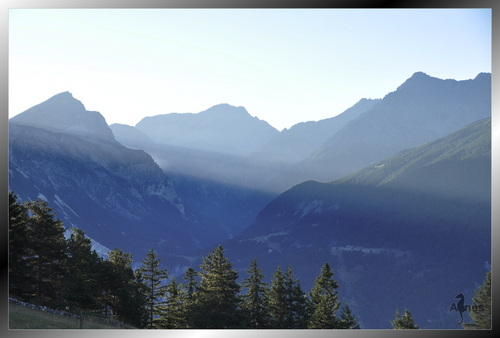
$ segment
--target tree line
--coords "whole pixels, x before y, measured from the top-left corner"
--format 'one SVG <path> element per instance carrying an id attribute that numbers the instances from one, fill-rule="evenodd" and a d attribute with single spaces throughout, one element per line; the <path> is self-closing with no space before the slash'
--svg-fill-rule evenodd
<path id="1" fill-rule="evenodd" d="M 9 295 L 25 301 L 67 311 L 85 311 L 108 316 L 138 328 L 161 329 L 224 329 L 228 328 L 267 329 L 359 329 L 360 325 L 348 304 L 341 306 L 337 290 L 339 285 L 328 263 L 324 264 L 310 291 L 304 293 L 298 278 L 294 277 L 291 265 L 286 270 L 278 266 L 269 284 L 263 281 L 264 276 L 255 258 L 246 270 L 248 277 L 238 284 L 238 273 L 226 257 L 222 246 L 218 246 L 203 259 L 198 272 L 190 266 L 184 273 L 182 282 L 169 275 L 167 270 L 160 268 L 161 259 L 153 249 L 146 253 L 138 269 L 132 269 L 133 256 L 117 248 L 109 252 L 107 258 L 102 258 L 92 249 L 91 241 L 80 228 L 72 228 L 69 238 L 65 237 L 65 227 L 45 201 L 40 199 L 20 203 L 11 190 L 9 196 Z M 395 329 L 418 328 L 407 309 L 403 317 L 399 317 L 399 312 L 391 323 Z"/>

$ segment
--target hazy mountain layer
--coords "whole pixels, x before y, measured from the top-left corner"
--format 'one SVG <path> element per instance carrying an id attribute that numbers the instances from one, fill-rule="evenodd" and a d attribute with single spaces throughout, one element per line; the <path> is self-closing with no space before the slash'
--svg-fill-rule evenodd
<path id="1" fill-rule="evenodd" d="M 169 137 L 170 144 L 159 144 L 168 137 L 161 138 L 157 132 L 168 130 L 175 135 L 188 133 L 184 131 L 190 120 L 197 129 L 208 128 L 204 133 L 208 133 L 214 126 L 192 122 L 197 119 L 201 121 L 217 121 L 224 116 L 220 110 L 224 107 L 225 114 L 233 117 L 229 129 L 236 130 L 246 129 L 249 122 L 256 123 L 255 118 L 251 118 L 242 109 L 225 105 L 217 106 L 198 114 L 187 114 L 183 116 L 176 114 L 161 115 L 144 119 L 140 124 L 155 122 L 154 128 L 144 130 L 150 133 L 151 138 L 136 127 L 115 124 L 110 126 L 117 140 L 129 147 L 136 149 L 142 149 L 149 153 L 166 173 L 171 177 L 177 190 L 188 205 L 201 214 L 220 221 L 228 227 L 232 233 L 236 233 L 253 222 L 257 212 L 282 191 L 261 191 L 260 188 L 267 182 L 312 153 L 327 139 L 347 123 L 372 107 L 378 100 L 363 99 L 340 115 L 328 119 L 300 123 L 287 130 L 275 133 L 259 148 L 245 155 L 226 154 L 215 149 L 201 150 L 197 147 L 189 147 L 189 141 L 177 146 L 173 140 L 176 136 Z M 267 133 L 268 125 L 258 123 L 259 134 Z M 232 143 L 231 136 L 234 132 L 226 130 L 217 132 L 228 136 L 227 142 Z M 151 140 L 156 134 L 156 142 Z"/>
<path id="2" fill-rule="evenodd" d="M 105 119 L 99 112 L 91 111 L 87 111 L 82 103 L 74 98 L 70 92 L 64 92 L 54 96 L 47 100 L 11 118 L 10 121 L 16 123 L 45 129 L 55 131 L 91 137 L 95 139 L 101 139 L 109 141 L 114 140 L 113 134 L 106 123 Z"/>
<path id="3" fill-rule="evenodd" d="M 338 179 L 354 171 L 393 155 L 399 151 L 432 141 L 477 120 L 491 116 L 491 74 L 481 73 L 475 79 L 462 81 L 437 79 L 418 71 L 395 91 L 386 95 L 382 100 L 356 119 L 351 121 L 333 135 L 310 156 L 280 176 L 269 184 L 270 188 L 283 191 L 303 181 L 314 180 L 326 182 Z"/>
<path id="4" fill-rule="evenodd" d="M 209 225 L 203 217 L 197 217 L 185 205 L 173 186 L 172 182 L 148 154 L 141 150 L 132 150 L 115 141 L 112 133 L 102 117 L 78 120 L 74 118 L 74 106 L 84 109 L 75 98 L 68 101 L 71 94 L 63 93 L 27 111 L 29 119 L 22 113 L 9 122 L 9 186 L 22 200 L 32 200 L 39 197 L 46 200 L 66 226 L 77 226 L 85 231 L 91 237 L 107 247 L 117 247 L 138 255 L 152 245 L 165 252 L 178 252 L 225 238 L 229 235 L 212 219 Z M 29 123 L 29 121 L 52 120 L 58 117 L 58 124 L 46 127 L 41 123 Z M 88 132 L 82 134 L 80 129 L 71 128 L 71 122 L 88 127 Z M 67 104 L 69 109 L 65 116 L 63 107 Z M 78 111 L 78 115 L 85 115 L 83 111 Z"/>
<path id="5" fill-rule="evenodd" d="M 248 262 L 256 256 L 268 277 L 278 266 L 292 265 L 305 288 L 309 288 L 323 263 L 328 260 L 340 283 L 339 294 L 354 308 L 364 326 L 370 328 L 389 328 L 396 309 L 408 308 L 421 328 L 457 328 L 455 315 L 448 310 L 456 294 L 462 292 L 471 300 L 475 286 L 481 284 L 491 260 L 491 119 L 487 118 L 472 124 L 443 138 L 409 150 L 365 168 L 333 183 L 304 182 L 282 194 L 270 203 L 259 213 L 256 223 L 244 231 L 242 235 L 223 244 L 233 262 Z M 243 275 L 245 266 L 238 263 Z"/>
<path id="6" fill-rule="evenodd" d="M 144 133 L 157 143 L 191 149 L 231 155 L 243 155 L 258 148 L 278 131 L 266 122 L 249 115 L 245 108 L 231 106 L 227 104 L 220 104 L 196 114 L 190 113 L 179 114 L 175 113 L 146 117 L 137 124 L 136 128 Z"/>

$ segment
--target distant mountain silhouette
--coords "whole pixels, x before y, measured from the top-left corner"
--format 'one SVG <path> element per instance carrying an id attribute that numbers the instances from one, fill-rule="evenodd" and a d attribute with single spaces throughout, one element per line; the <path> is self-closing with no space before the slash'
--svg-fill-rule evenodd
<path id="1" fill-rule="evenodd" d="M 125 146 L 132 149 L 140 149 L 145 150 L 150 148 L 156 146 L 156 145 L 147 135 L 140 131 L 136 128 L 128 125 L 115 123 L 109 126 L 113 133 L 115 139 Z"/>
<path id="2" fill-rule="evenodd" d="M 386 95 L 382 100 L 356 119 L 351 121 L 327 140 L 312 154 L 269 184 L 269 189 L 284 191 L 294 185 L 307 180 L 316 180 L 322 182 L 332 181 L 370 164 L 388 157 L 404 149 L 412 147 L 434 140 L 477 120 L 491 116 L 491 74 L 481 73 L 475 79 L 462 81 L 437 79 L 418 71 L 394 91 Z"/>
<path id="3" fill-rule="evenodd" d="M 233 175 L 233 181 L 243 182 L 248 186 L 256 188 L 261 186 L 266 182 L 284 172 L 312 154 L 329 138 L 342 128 L 350 121 L 354 119 L 374 106 L 381 100 L 362 99 L 356 104 L 337 116 L 317 121 L 311 121 L 299 123 L 294 125 L 289 129 L 285 129 L 273 136 L 257 150 L 248 154 L 243 157 L 227 163 L 224 166 L 221 170 L 225 170 L 229 176 Z M 283 191 L 273 191 L 274 193 Z"/>
<path id="4" fill-rule="evenodd" d="M 157 143 L 191 149 L 231 155 L 243 155 L 258 148 L 278 131 L 266 122 L 252 116 L 242 107 L 236 107 L 226 104 L 220 104 L 196 114 L 190 113 L 179 114 L 175 113 L 146 117 L 137 124 L 136 128 L 144 133 Z"/>
<path id="5" fill-rule="evenodd" d="M 64 92 L 54 96 L 43 102 L 11 118 L 10 121 L 19 124 L 42 128 L 49 130 L 63 132 L 71 134 L 91 137 L 110 141 L 114 139 L 113 135 L 103 116 L 99 113 L 94 111 L 87 111 L 82 103 L 74 98 L 70 92 Z"/>

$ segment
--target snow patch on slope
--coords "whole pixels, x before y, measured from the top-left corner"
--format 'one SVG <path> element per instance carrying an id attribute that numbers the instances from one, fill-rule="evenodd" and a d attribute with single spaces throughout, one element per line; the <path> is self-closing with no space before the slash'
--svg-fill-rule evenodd
<path id="1" fill-rule="evenodd" d="M 296 209 L 294 215 L 296 215 L 300 213 L 300 218 L 302 218 L 308 214 L 313 213 L 321 213 L 322 209 L 323 201 L 314 200 L 314 201 L 308 203 L 307 205 L 305 201 L 300 202 Z"/>
<path id="2" fill-rule="evenodd" d="M 61 211 L 69 218 L 69 217 L 65 211 L 65 209 L 67 209 L 72 212 L 72 213 L 78 217 L 80 217 L 76 212 L 63 201 L 62 201 L 58 195 L 54 195 L 55 199 L 54 203 L 55 203 L 59 206 Z"/>

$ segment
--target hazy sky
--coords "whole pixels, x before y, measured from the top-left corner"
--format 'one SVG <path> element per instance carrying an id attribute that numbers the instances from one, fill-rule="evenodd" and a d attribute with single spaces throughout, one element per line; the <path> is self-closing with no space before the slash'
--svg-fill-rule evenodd
<path id="1" fill-rule="evenodd" d="M 10 9 L 9 14 L 9 118 L 63 91 L 69 91 L 90 110 L 99 111 L 109 124 L 116 123 L 135 125 L 144 117 L 175 112 L 200 112 L 220 103 L 245 107 L 250 114 L 266 121 L 279 130 L 299 122 L 324 119 L 339 114 L 363 98 L 382 98 L 401 84 L 415 72 L 422 71 L 433 77 L 462 80 L 473 78 L 480 72 L 491 72 L 491 9 L 398 10 L 292 9 L 251 10 L 247 9 L 95 9 Z"/>

